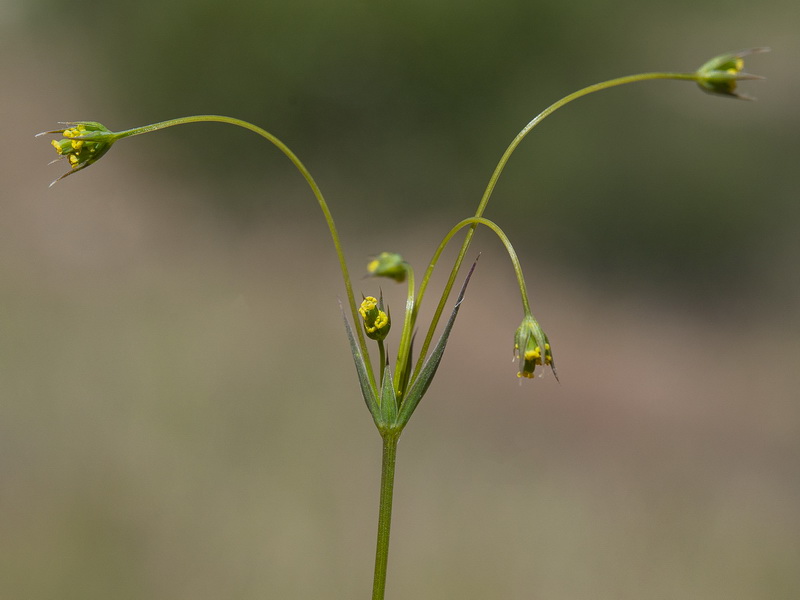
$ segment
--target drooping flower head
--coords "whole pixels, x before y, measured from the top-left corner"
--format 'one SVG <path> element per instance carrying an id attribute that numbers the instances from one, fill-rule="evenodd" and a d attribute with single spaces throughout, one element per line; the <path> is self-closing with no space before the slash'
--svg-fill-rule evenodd
<path id="1" fill-rule="evenodd" d="M 72 169 L 51 183 L 51 184 L 92 164 L 102 157 L 120 136 L 112 132 L 100 123 L 91 121 L 62 123 L 68 127 L 56 130 L 43 132 L 37 136 L 49 134 L 62 134 L 64 138 L 50 142 L 62 159 L 66 157 Z"/>
<path id="2" fill-rule="evenodd" d="M 712 94 L 720 94 L 751 101 L 752 97 L 736 92 L 737 81 L 763 79 L 763 77 L 742 72 L 744 65 L 744 57 L 751 54 L 770 51 L 765 47 L 747 49 L 736 53 L 731 53 L 718 56 L 705 63 L 696 72 L 698 85 L 705 91 Z"/>
<path id="3" fill-rule="evenodd" d="M 550 345 L 547 336 L 532 315 L 528 314 L 524 318 L 515 335 L 515 358 L 519 358 L 519 368 L 518 377 L 534 378 L 536 366 L 550 366 L 558 380 Z"/>

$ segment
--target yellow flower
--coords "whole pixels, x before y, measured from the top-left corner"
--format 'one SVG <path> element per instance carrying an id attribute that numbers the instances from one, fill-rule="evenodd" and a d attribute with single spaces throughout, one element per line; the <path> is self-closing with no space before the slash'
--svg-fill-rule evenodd
<path id="1" fill-rule="evenodd" d="M 61 158 L 66 158 L 72 169 L 51 183 L 51 186 L 57 181 L 94 163 L 106 153 L 119 136 L 97 122 L 85 121 L 64 123 L 67 127 L 63 129 L 43 132 L 36 135 L 59 134 L 65 136 L 58 140 L 52 140 L 52 145 Z"/>
<path id="2" fill-rule="evenodd" d="M 550 345 L 547 336 L 533 317 L 528 314 L 524 318 L 515 335 L 515 358 L 519 358 L 519 368 L 518 377 L 533 378 L 536 366 L 550 366 L 558 380 Z"/>
<path id="3" fill-rule="evenodd" d="M 769 51 L 767 47 L 759 47 L 745 50 L 735 53 L 721 55 L 712 59 L 700 67 L 696 72 L 698 85 L 708 93 L 725 95 L 741 99 L 751 100 L 754 98 L 736 92 L 737 81 L 763 79 L 762 77 L 742 72 L 744 65 L 744 57 L 751 54 Z"/>
<path id="4" fill-rule="evenodd" d="M 373 297 L 369 296 L 365 297 L 359 309 L 359 312 L 363 320 L 366 335 L 371 339 L 380 341 L 385 339 L 389 332 L 391 325 L 391 321 L 389 315 L 383 311 L 383 306 L 382 297 L 380 301 Z"/>

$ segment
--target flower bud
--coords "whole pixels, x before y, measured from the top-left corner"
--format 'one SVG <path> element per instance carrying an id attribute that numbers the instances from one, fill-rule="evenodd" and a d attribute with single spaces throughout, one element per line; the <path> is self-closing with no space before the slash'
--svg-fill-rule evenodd
<path id="1" fill-rule="evenodd" d="M 383 311 L 383 304 L 382 297 L 380 301 L 373 297 L 369 296 L 365 297 L 359 309 L 359 312 L 363 320 L 365 330 L 367 337 L 374 340 L 381 341 L 385 339 L 389 332 L 391 325 L 391 321 L 389 315 Z"/>
<path id="2" fill-rule="evenodd" d="M 382 252 L 368 264 L 367 271 L 370 276 L 390 278 L 401 284 L 405 279 L 407 274 L 408 264 L 405 262 L 400 254 L 387 252 Z"/>
<path id="3" fill-rule="evenodd" d="M 720 94 L 742 99 L 751 100 L 751 97 L 736 92 L 737 81 L 744 80 L 764 79 L 762 77 L 741 72 L 744 66 L 743 57 L 751 54 L 769 51 L 769 48 L 762 47 L 744 50 L 737 53 L 732 53 L 721 55 L 712 59 L 700 67 L 696 72 L 698 85 L 706 92 L 714 94 Z"/>
<path id="4" fill-rule="evenodd" d="M 536 320 L 530 315 L 526 315 L 515 335 L 515 359 L 519 358 L 519 368 L 518 377 L 533 378 L 536 366 L 546 365 L 551 367 L 557 379 L 553 357 L 548 339 Z"/>

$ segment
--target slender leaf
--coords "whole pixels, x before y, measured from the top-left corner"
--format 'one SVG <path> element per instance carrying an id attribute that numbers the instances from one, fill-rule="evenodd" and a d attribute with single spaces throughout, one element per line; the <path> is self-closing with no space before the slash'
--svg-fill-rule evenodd
<path id="1" fill-rule="evenodd" d="M 444 352 L 450 333 L 464 297 L 466 289 L 477 264 L 477 258 L 471 268 L 463 284 L 451 315 L 438 342 L 429 356 L 402 402 L 397 422 L 400 427 L 404 427 L 408 421 L 427 390 L 437 370 Z"/>
<path id="2" fill-rule="evenodd" d="M 363 397 L 368 408 L 377 426 L 381 428 L 383 424 L 380 407 L 376 395 L 375 391 L 371 385 L 366 365 L 360 350 L 355 340 L 352 329 L 342 309 L 342 314 L 348 338 L 350 344 Z"/>
<path id="3" fill-rule="evenodd" d="M 391 372 L 389 365 L 387 363 L 384 373 L 380 398 L 380 409 L 383 422 L 390 427 L 395 424 L 397 416 L 397 400 L 394 389 Z"/>

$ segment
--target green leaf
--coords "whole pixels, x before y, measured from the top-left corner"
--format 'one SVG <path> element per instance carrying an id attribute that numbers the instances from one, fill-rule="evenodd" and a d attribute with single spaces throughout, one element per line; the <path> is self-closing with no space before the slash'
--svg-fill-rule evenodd
<path id="1" fill-rule="evenodd" d="M 376 393 L 371 384 L 368 374 L 366 365 L 360 350 L 355 340 L 352 329 L 342 309 L 342 314 L 346 330 L 354 360 L 359 381 L 361 387 L 362 395 L 369 410 L 372 415 L 376 425 L 380 430 L 385 424 L 382 419 L 381 410 L 378 403 Z"/>
<path id="2" fill-rule="evenodd" d="M 466 289 L 477 264 L 477 258 L 471 268 L 463 284 L 451 315 L 440 338 L 402 402 L 396 424 L 401 428 L 405 426 L 430 385 L 439 365 L 445 349 L 450 333 L 464 297 Z"/>

